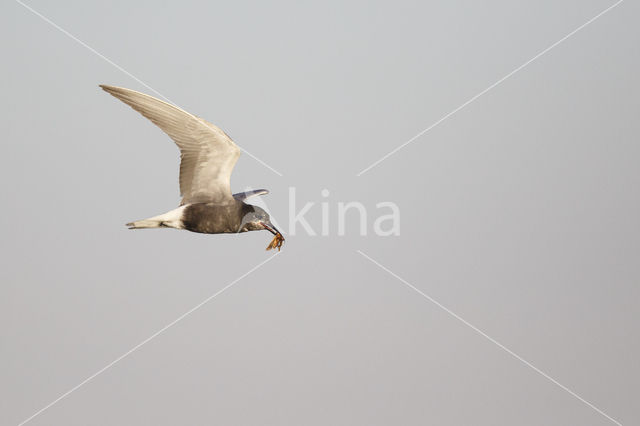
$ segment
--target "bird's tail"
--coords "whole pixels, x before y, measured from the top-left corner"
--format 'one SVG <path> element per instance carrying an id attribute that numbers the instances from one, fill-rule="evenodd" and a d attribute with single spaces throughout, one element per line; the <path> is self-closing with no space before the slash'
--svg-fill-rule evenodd
<path id="1" fill-rule="evenodd" d="M 182 214 L 186 206 L 183 206 L 160 215 L 149 218 L 128 223 L 125 225 L 132 229 L 159 228 L 169 228 L 184 229 L 182 218 Z"/>
<path id="2" fill-rule="evenodd" d="M 161 228 L 165 226 L 161 220 L 157 220 L 152 218 L 148 219 L 140 220 L 132 222 L 125 224 L 131 229 L 135 229 L 156 228 Z"/>

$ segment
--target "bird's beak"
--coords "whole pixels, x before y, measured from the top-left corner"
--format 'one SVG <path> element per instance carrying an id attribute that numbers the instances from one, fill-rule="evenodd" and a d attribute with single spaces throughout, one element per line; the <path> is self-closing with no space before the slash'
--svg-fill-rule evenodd
<path id="1" fill-rule="evenodd" d="M 275 227 L 271 222 L 260 222 L 260 223 L 263 227 L 269 231 L 274 235 L 281 234 Z"/>

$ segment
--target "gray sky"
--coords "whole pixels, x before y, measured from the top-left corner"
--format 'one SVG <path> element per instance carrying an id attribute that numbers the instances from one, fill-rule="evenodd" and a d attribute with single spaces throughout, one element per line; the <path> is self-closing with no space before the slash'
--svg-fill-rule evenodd
<path id="1" fill-rule="evenodd" d="M 221 2 L 49 2 L 34 0 L 27 4 L 174 102 L 223 128 L 237 143 L 284 175 L 279 175 L 243 154 L 232 176 L 232 189 L 267 188 L 272 192 L 264 199 L 278 223 L 289 222 L 288 189 L 295 186 L 298 203 L 317 202 L 306 218 L 318 230 L 321 222 L 320 200 L 330 203 L 330 236 L 289 235 L 282 253 L 33 419 L 29 425 L 164 425 L 187 424 L 268 425 L 611 425 L 615 423 L 361 255 L 361 251 L 612 418 L 625 425 L 638 424 L 640 229 L 638 82 L 638 2 L 624 2 L 360 177 L 355 175 L 604 10 L 615 1 L 510 1 L 259 3 Z M 165 212 L 178 205 L 178 150 L 164 133 L 96 86 L 103 82 L 157 95 L 16 2 L 8 0 L 0 4 L 4 151 L 0 164 L 0 194 L 5 201 L 0 229 L 0 424 L 17 425 L 269 257 L 270 234 L 202 235 L 172 230 L 127 231 L 123 223 Z M 338 237 L 335 221 L 339 201 L 359 201 L 368 208 L 371 229 L 378 201 L 393 201 L 401 209 L 401 234 L 395 237 L 359 236 L 355 216 L 349 219 L 346 236 Z"/>

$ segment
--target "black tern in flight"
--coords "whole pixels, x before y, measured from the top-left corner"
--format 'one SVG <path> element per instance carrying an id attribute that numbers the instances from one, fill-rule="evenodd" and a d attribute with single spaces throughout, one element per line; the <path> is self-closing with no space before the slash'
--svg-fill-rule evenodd
<path id="1" fill-rule="evenodd" d="M 271 222 L 268 214 L 261 208 L 243 202 L 249 197 L 269 193 L 264 189 L 232 194 L 230 187 L 230 175 L 242 151 L 223 130 L 212 124 L 177 107 L 148 95 L 129 89 L 104 85 L 99 85 L 102 89 L 130 106 L 163 130 L 177 145 L 181 153 L 181 159 L 179 181 L 182 200 L 178 208 L 157 216 L 128 223 L 129 229 L 158 228 L 173 228 L 208 234 L 233 233 L 262 230 L 267 230 L 276 235 L 266 249 L 281 248 L 284 238 Z"/>

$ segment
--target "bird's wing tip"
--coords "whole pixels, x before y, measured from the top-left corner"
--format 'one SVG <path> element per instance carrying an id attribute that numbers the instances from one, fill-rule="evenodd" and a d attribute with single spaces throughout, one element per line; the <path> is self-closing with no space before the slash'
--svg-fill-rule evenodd
<path id="1" fill-rule="evenodd" d="M 98 86 L 105 91 L 109 93 L 111 93 L 118 92 L 122 90 L 122 88 L 115 86 L 104 84 L 99 84 Z"/>

